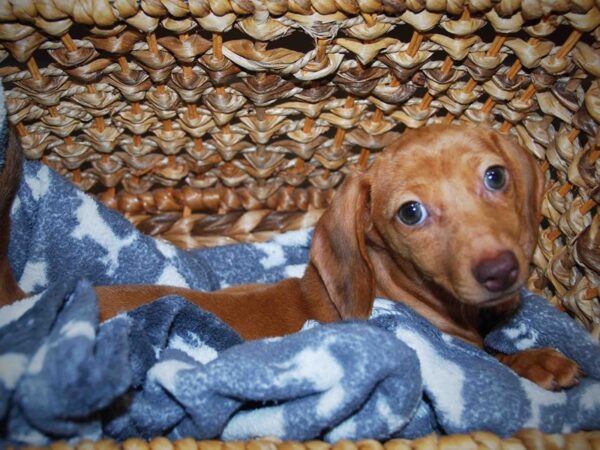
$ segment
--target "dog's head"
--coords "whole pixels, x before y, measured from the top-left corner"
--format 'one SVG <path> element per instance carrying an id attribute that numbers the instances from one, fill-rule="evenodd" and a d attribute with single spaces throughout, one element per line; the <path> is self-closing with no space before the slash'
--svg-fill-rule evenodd
<path id="1" fill-rule="evenodd" d="M 437 125 L 409 131 L 377 157 L 369 171 L 350 175 L 338 192 L 330 208 L 317 225 L 311 251 L 311 260 L 342 317 L 368 317 L 381 273 L 374 273 L 372 257 L 383 251 L 398 268 L 408 274 L 416 274 L 421 280 L 412 280 L 420 288 L 441 292 L 462 304 L 485 307 L 499 305 L 515 296 L 528 277 L 529 265 L 537 238 L 543 184 L 540 171 L 532 157 L 517 142 L 490 129 L 467 126 L 443 126 Z"/>

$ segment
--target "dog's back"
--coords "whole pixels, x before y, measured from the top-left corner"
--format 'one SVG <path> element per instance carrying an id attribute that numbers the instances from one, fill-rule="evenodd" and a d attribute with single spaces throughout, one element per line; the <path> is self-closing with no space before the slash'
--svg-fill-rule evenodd
<path id="1" fill-rule="evenodd" d="M 6 123 L 3 134 L 0 138 L 0 152 L 4 153 L 4 158 L 0 160 L 0 306 L 10 303 L 16 299 L 23 298 L 24 294 L 19 288 L 9 264 L 8 257 L 8 247 L 10 235 L 10 215 L 11 207 L 18 189 L 22 171 L 22 164 L 23 154 L 18 140 L 13 129 L 8 127 Z"/>

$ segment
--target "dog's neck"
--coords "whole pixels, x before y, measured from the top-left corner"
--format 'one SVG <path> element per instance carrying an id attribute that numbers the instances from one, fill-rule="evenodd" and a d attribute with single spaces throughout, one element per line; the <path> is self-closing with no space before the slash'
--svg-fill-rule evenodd
<path id="1" fill-rule="evenodd" d="M 492 325 L 499 320 L 515 307 L 518 302 L 518 295 L 513 299 L 497 307 L 488 308 L 466 305 L 456 299 L 450 294 L 424 279 L 414 268 L 407 264 L 403 264 L 393 260 L 388 252 L 375 248 L 368 249 L 376 279 L 376 296 L 385 298 L 403 303 L 428 320 L 435 326 L 445 333 L 452 335 L 478 347 L 483 347 L 483 339 Z"/>

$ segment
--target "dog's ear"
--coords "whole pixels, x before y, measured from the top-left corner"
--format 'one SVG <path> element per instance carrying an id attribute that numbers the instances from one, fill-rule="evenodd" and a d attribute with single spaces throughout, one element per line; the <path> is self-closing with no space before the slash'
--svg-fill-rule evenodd
<path id="1" fill-rule="evenodd" d="M 523 223 L 528 225 L 530 229 L 537 231 L 541 215 L 541 207 L 545 186 L 544 177 L 538 164 L 531 153 L 518 142 L 514 137 L 504 135 L 492 130 L 491 135 L 492 140 L 503 154 L 509 165 L 508 170 L 515 174 L 515 188 L 518 196 L 522 202 L 520 206 L 522 215 Z"/>
<path id="2" fill-rule="evenodd" d="M 369 201 L 370 195 L 370 181 L 365 173 L 356 173 L 348 176 L 334 197 L 331 205 L 319 221 L 315 230 L 310 253 L 310 261 L 318 273 L 331 300 L 338 311 L 342 319 L 355 318 L 369 318 L 375 294 L 375 282 L 372 265 L 367 254 L 365 235 L 367 225 L 370 223 Z"/>

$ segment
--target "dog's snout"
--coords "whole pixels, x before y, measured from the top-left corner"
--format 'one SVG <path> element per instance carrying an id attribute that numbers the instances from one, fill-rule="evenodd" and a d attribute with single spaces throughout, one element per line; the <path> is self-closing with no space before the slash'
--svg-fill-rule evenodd
<path id="1" fill-rule="evenodd" d="M 519 271 L 519 264 L 515 255 L 512 251 L 506 250 L 494 257 L 481 260 L 472 269 L 475 279 L 490 292 L 499 292 L 508 289 L 514 284 L 518 277 Z"/>

